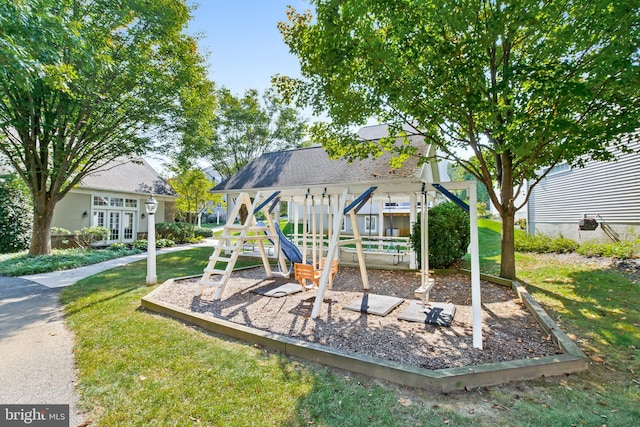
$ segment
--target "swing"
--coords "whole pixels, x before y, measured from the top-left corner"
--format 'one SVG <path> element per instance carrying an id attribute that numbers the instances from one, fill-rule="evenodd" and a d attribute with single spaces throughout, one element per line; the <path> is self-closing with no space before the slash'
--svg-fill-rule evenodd
<path id="1" fill-rule="evenodd" d="M 320 238 L 320 250 L 318 255 L 316 236 L 316 218 L 315 199 L 313 195 L 311 197 L 312 217 L 312 262 L 306 262 L 306 249 L 308 217 L 307 207 L 309 190 L 305 198 L 303 225 L 303 262 L 294 264 L 294 277 L 304 289 L 318 288 L 322 272 L 326 264 L 326 258 L 323 258 L 323 238 Z M 331 264 L 330 283 L 337 273 L 338 265 L 338 260 L 334 259 Z M 321 211 L 321 220 L 320 227 L 323 228 L 324 202 L 325 193 L 323 192 L 322 196 Z M 306 285 L 307 280 L 311 281 L 312 285 Z"/>
<path id="2" fill-rule="evenodd" d="M 391 204 L 391 199 L 390 194 L 388 194 L 388 198 L 389 202 L 388 201 L 389 219 L 389 233 L 388 231 L 389 236 L 393 238 L 393 216 Z M 396 248 L 395 243 L 392 239 L 391 242 L 387 249 L 388 254 L 389 253 L 393 253 Z"/>

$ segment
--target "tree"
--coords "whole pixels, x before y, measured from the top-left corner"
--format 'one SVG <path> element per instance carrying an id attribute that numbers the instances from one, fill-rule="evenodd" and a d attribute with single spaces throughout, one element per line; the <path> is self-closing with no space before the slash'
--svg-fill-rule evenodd
<path id="1" fill-rule="evenodd" d="M 29 193 L 24 184 L 19 178 L 13 175 L 0 176 L 0 228 L 2 231 L 0 234 L 0 253 L 11 253 L 21 251 L 28 248 L 29 238 L 32 226 L 32 209 L 30 203 Z"/>
<path id="2" fill-rule="evenodd" d="M 242 98 L 236 97 L 227 88 L 223 88 L 218 91 L 219 107 L 218 115 L 215 123 L 216 137 L 205 151 L 205 155 L 215 169 L 223 178 L 227 178 L 264 153 L 289 149 L 302 146 L 305 133 L 305 122 L 297 109 L 283 104 L 271 90 L 266 91 L 261 100 L 258 90 L 253 89 L 247 90 Z"/>
<path id="3" fill-rule="evenodd" d="M 178 214 L 183 217 L 185 221 L 194 224 L 200 213 L 206 209 L 209 203 L 213 203 L 222 202 L 222 196 L 218 194 L 213 194 L 208 191 L 216 184 L 208 178 L 201 169 L 193 168 L 182 172 L 172 178 L 169 178 L 169 182 L 174 190 L 178 193 L 179 198 L 176 201 L 175 207 Z"/>
<path id="4" fill-rule="evenodd" d="M 291 7 L 287 11 L 289 21 L 278 24 L 288 47 L 300 59 L 302 80 L 277 75 L 273 80 L 283 95 L 313 108 L 316 115 L 326 112 L 333 122 L 317 124 L 311 132 L 331 154 L 357 158 L 387 150 L 400 150 L 405 157 L 413 152 L 411 147 L 391 143 L 409 132 L 424 136 L 425 143 L 435 145 L 445 158 L 456 162 L 487 187 L 491 201 L 501 216 L 503 224 L 501 277 L 516 277 L 514 250 L 514 214 L 520 207 L 513 203 L 519 193 L 526 194 L 525 203 L 534 186 L 556 165 L 563 162 L 579 167 L 588 159 L 610 160 L 612 145 L 624 145 L 625 138 L 639 138 L 633 131 L 639 126 L 640 94 L 640 25 L 638 0 L 566 1 L 455 0 L 343 0 L 314 0 L 315 19 L 310 12 L 298 13 Z M 360 141 L 348 130 L 372 117 L 391 124 L 391 138 L 376 141 Z M 459 157 L 459 148 L 472 150 L 477 163 Z"/>
<path id="5" fill-rule="evenodd" d="M 198 109 L 181 102 L 195 98 L 191 94 L 199 88 L 207 88 L 206 71 L 193 38 L 184 34 L 190 11 L 184 0 L 170 0 L 117 2 L 106 0 L 18 0 L 0 3 L 0 102 L 0 149 L 29 188 L 33 202 L 34 225 L 29 250 L 31 254 L 50 254 L 50 225 L 55 206 L 84 176 L 99 171 L 103 166 L 119 156 L 138 155 L 150 148 L 152 139 L 163 139 L 163 135 L 187 129 L 192 119 L 188 114 Z"/>

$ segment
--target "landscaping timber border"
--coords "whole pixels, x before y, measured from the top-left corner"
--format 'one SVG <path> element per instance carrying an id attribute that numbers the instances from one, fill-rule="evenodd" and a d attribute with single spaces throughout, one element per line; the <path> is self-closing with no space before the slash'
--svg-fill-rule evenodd
<path id="1" fill-rule="evenodd" d="M 161 287 L 170 286 L 174 281 L 182 278 L 169 279 L 158 288 L 142 298 L 141 304 L 145 309 L 172 317 L 203 328 L 209 331 L 266 347 L 284 354 L 339 368 L 404 385 L 436 391 L 444 393 L 462 389 L 501 384 L 521 380 L 529 380 L 547 376 L 553 376 L 583 371 L 588 369 L 588 359 L 576 344 L 565 334 L 519 282 L 482 274 L 482 279 L 495 283 L 512 287 L 522 302 L 552 338 L 560 351 L 557 355 L 445 369 L 432 370 L 405 365 L 382 359 L 344 352 L 322 345 L 311 343 L 256 329 L 207 315 L 196 313 L 157 299 L 154 296 Z"/>

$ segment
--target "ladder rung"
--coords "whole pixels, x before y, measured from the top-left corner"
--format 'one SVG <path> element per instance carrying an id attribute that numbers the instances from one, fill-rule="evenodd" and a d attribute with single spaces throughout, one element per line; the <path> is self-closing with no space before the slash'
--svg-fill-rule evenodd
<path id="1" fill-rule="evenodd" d="M 220 287 L 222 286 L 222 282 L 218 281 L 218 282 L 207 281 L 201 280 L 197 283 L 201 286 Z"/>
<path id="2" fill-rule="evenodd" d="M 262 226 L 254 225 L 256 226 L 251 226 L 249 229 L 249 231 L 256 231 L 260 232 L 269 231 L 269 227 L 267 226 Z"/>
<path id="3" fill-rule="evenodd" d="M 221 251 L 234 250 L 238 248 L 238 245 L 231 246 L 227 245 L 218 245 L 214 247 L 217 249 Z"/>
<path id="4" fill-rule="evenodd" d="M 227 257 L 221 256 L 213 257 L 213 256 L 209 259 L 213 261 L 214 259 L 218 261 L 227 263 L 231 261 L 231 257 Z"/>
<path id="5" fill-rule="evenodd" d="M 277 236 L 272 235 L 268 235 L 260 234 L 261 235 L 257 235 L 245 236 L 245 241 L 256 240 L 262 240 L 273 239 Z"/>
<path id="6" fill-rule="evenodd" d="M 227 230 L 241 230 L 247 227 L 243 226 L 245 225 L 233 224 L 231 225 L 226 225 L 224 228 Z"/>
<path id="7" fill-rule="evenodd" d="M 205 268 L 204 271 L 204 273 L 206 273 L 214 275 L 223 275 L 227 272 L 224 270 Z"/>

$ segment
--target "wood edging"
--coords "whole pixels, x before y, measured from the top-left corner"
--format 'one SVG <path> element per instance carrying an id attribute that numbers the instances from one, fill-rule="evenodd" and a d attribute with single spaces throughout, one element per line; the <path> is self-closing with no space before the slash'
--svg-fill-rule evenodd
<path id="1" fill-rule="evenodd" d="M 193 312 L 155 298 L 155 294 L 163 287 L 170 286 L 175 280 L 196 277 L 200 275 L 167 280 L 150 293 L 142 298 L 141 305 L 147 310 L 172 317 L 197 326 L 209 331 L 259 345 L 284 354 L 407 386 L 416 387 L 443 393 L 464 389 L 508 383 L 512 381 L 529 380 L 547 376 L 554 376 L 583 371 L 589 368 L 588 359 L 580 349 L 557 325 L 518 281 L 508 281 L 526 307 L 550 336 L 559 349 L 559 354 L 551 356 L 515 360 L 455 368 L 432 370 L 405 365 L 383 359 L 345 352 L 326 346 L 295 339 L 249 327 L 207 315 Z M 495 276 L 484 275 L 483 280 L 494 282 Z M 505 284 L 505 279 L 498 278 L 502 283 L 497 284 Z"/>

